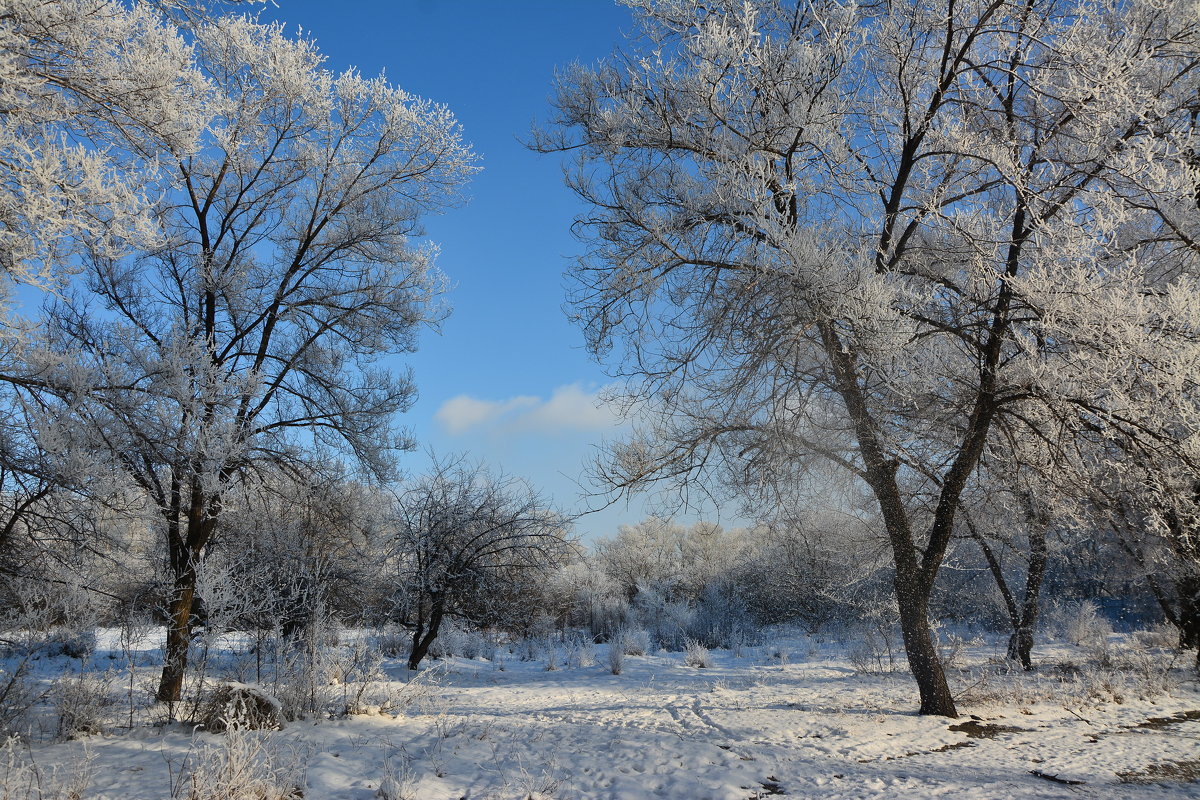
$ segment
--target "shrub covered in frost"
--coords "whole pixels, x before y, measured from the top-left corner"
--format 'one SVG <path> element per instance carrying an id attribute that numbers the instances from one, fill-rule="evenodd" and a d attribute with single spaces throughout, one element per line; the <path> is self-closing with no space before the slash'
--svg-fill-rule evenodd
<path id="1" fill-rule="evenodd" d="M 699 668 L 710 668 L 713 663 L 710 651 L 699 641 L 693 639 L 689 639 L 685 641 L 684 658 L 684 663 L 688 666 Z"/>

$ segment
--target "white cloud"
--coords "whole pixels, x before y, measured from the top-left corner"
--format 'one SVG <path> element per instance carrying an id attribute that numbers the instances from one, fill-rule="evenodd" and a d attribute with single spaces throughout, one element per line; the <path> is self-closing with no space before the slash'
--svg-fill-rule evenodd
<path id="1" fill-rule="evenodd" d="M 600 390 L 587 391 L 579 383 L 557 387 L 548 399 L 524 395 L 501 401 L 483 400 L 466 395 L 459 395 L 446 401 L 434 415 L 447 433 L 458 435 L 478 428 L 488 428 L 496 432 L 520 432 L 553 433 L 569 430 L 588 431 L 615 427 L 622 421 L 614 409 L 599 399 Z"/>
<path id="2" fill-rule="evenodd" d="M 447 432 L 456 435 L 464 433 L 470 429 L 485 425 L 505 416 L 540 403 L 540 398 L 532 396 L 518 396 L 503 402 L 481 400 L 465 395 L 458 395 L 446 401 L 436 412 L 435 417 Z"/>

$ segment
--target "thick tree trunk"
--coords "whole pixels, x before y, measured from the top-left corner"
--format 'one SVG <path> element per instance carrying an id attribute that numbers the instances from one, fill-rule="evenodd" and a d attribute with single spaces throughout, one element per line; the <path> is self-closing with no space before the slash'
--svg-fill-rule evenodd
<path id="1" fill-rule="evenodd" d="M 1180 646 L 1184 648 L 1196 648 L 1196 669 L 1200 674 L 1200 575 L 1192 573 L 1177 580 L 1176 585 L 1179 600 L 1177 615 L 1180 634 Z"/>
<path id="2" fill-rule="evenodd" d="M 168 607 L 167 636 L 164 663 L 156 698 L 163 702 L 176 702 L 181 699 L 191 635 L 190 624 L 195 595 L 195 572 L 188 570 L 186 574 L 175 576 L 173 595 Z"/>
<path id="3" fill-rule="evenodd" d="M 218 499 L 201 495 L 193 485 L 191 501 L 185 517 L 180 514 L 179 493 L 175 492 L 176 507 L 166 514 L 168 521 L 168 554 L 172 580 L 172 593 L 168 605 L 167 638 L 163 669 L 156 698 L 162 702 L 178 702 L 182 697 L 183 683 L 187 668 L 196 598 L 197 578 L 196 568 L 203 550 L 215 531 Z"/>
<path id="4" fill-rule="evenodd" d="M 162 702 L 176 702 L 181 699 L 183 682 L 187 667 L 187 659 L 190 642 L 190 627 L 192 608 L 195 597 L 196 578 L 188 546 L 183 512 L 182 487 L 178 481 L 172 481 L 171 506 L 164 511 L 167 527 L 168 563 L 172 582 L 167 611 L 167 633 L 163 667 L 156 699 Z"/>
<path id="5" fill-rule="evenodd" d="M 929 590 L 915 577 L 901 577 L 898 572 L 895 584 L 902 633 L 907 658 L 911 672 L 917 683 L 920 696 L 920 713 L 926 715 L 936 715 L 954 718 L 958 716 L 954 701 L 937 650 L 928 616 Z"/>
<path id="6" fill-rule="evenodd" d="M 412 647 L 409 655 L 408 666 L 409 670 L 417 670 L 438 634 L 443 615 L 440 608 L 435 607 L 431 612 L 427 625 L 421 617 L 414 629 Z"/>
<path id="7" fill-rule="evenodd" d="M 1170 546 L 1181 562 L 1181 570 L 1174 579 L 1178 605 L 1177 616 L 1180 635 L 1180 647 L 1185 648 L 1196 648 L 1196 669 L 1200 674 L 1200 543 L 1200 526 L 1195 521 L 1194 515 L 1200 507 L 1200 479 L 1191 486 L 1191 505 L 1189 514 L 1182 514 L 1174 508 L 1168 508 L 1165 517 L 1170 535 Z"/>

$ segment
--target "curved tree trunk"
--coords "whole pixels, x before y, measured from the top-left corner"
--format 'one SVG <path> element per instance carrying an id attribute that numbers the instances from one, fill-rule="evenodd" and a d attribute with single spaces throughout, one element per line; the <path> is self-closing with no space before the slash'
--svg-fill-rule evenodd
<path id="1" fill-rule="evenodd" d="M 408 661 L 408 669 L 417 670 L 421 662 L 427 654 L 430 646 L 436 640 L 443 617 L 443 610 L 440 604 L 435 602 L 431 609 L 428 621 L 425 620 L 422 613 L 418 618 L 418 622 L 414 629 L 412 646 Z"/>
<path id="2" fill-rule="evenodd" d="M 909 580 L 903 580 L 897 576 L 895 584 L 900 615 L 901 628 L 907 659 L 913 676 L 917 683 L 920 696 L 919 714 L 958 717 L 957 711 L 934 640 L 928 614 L 929 593 Z"/>
<path id="3" fill-rule="evenodd" d="M 920 714 L 957 718 L 958 714 L 933 638 L 928 609 L 935 578 L 950 540 L 954 514 L 961 491 L 982 447 L 982 438 L 976 435 L 968 439 L 942 487 L 942 497 L 924 548 L 918 548 L 897 479 L 900 462 L 885 453 L 859 383 L 853 355 L 849 347 L 843 344 L 833 325 L 827 322 L 819 326 L 840 394 L 854 423 L 859 450 L 863 461 L 863 477 L 876 497 L 892 551 L 896 574 L 894 584 L 907 660 L 920 693 Z"/>

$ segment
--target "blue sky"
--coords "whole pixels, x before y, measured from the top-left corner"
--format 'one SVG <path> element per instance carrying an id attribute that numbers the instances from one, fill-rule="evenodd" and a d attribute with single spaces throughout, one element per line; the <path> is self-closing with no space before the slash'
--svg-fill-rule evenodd
<path id="1" fill-rule="evenodd" d="M 440 267 L 455 285 L 449 299 L 454 309 L 441 334 L 424 334 L 417 355 L 403 359 L 414 368 L 421 399 L 402 419 L 422 443 L 442 454 L 464 451 L 510 473 L 526 477 L 570 513 L 582 508 L 577 481 L 594 444 L 619 432 L 612 414 L 594 405 L 594 393 L 608 381 L 602 369 L 584 352 L 582 335 L 563 314 L 564 269 L 583 246 L 570 235 L 570 224 L 582 207 L 562 183 L 561 158 L 533 153 L 521 144 L 536 120 L 546 119 L 555 69 L 575 61 L 592 62 L 611 54 L 631 27 L 631 12 L 609 0 L 409 0 L 330 3 L 326 0 L 280 0 L 263 16 L 286 22 L 291 34 L 299 26 L 315 39 L 335 72 L 354 65 L 369 76 L 383 71 L 400 88 L 447 105 L 462 123 L 465 136 L 480 154 L 483 170 L 468 187 L 469 203 L 428 220 L 428 236 L 441 245 Z M 577 531 L 585 536 L 611 535 L 621 522 L 636 522 L 646 514 L 641 505 L 619 505 L 580 519 Z M 405 457 L 405 469 L 416 473 L 428 464 L 419 453 Z"/>

